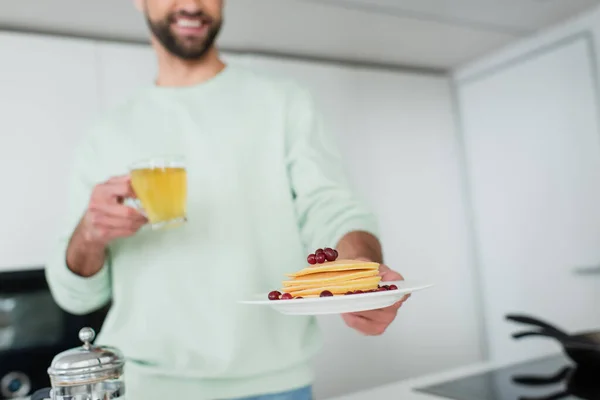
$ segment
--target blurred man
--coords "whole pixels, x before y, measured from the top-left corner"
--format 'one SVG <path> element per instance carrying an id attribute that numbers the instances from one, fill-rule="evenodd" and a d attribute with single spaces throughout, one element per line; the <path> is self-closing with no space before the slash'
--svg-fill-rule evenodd
<path id="1" fill-rule="evenodd" d="M 279 287 L 284 274 L 305 267 L 307 253 L 325 245 L 337 248 L 341 257 L 383 261 L 374 218 L 349 190 L 338 151 L 329 133 L 324 130 L 309 94 L 297 85 L 222 63 L 214 43 L 222 25 L 222 0 L 137 0 L 137 5 L 147 20 L 160 69 L 155 83 L 97 122 L 76 153 L 69 197 L 70 213 L 60 241 L 47 268 L 47 277 L 57 302 L 71 313 L 87 313 L 113 301 L 98 341 L 121 348 L 128 360 L 126 376 L 128 399 L 225 399 L 242 398 L 307 400 L 312 398 L 313 371 L 309 363 L 319 350 L 320 338 L 314 317 L 287 317 L 266 308 L 239 305 L 237 301 L 250 295 Z M 122 202 L 135 196 L 127 172 L 132 162 L 165 154 L 184 155 L 188 172 L 188 223 L 174 229 L 154 231 L 143 229 L 147 218 Z M 394 319 L 402 302 L 386 309 L 342 316 L 347 325 L 365 335 L 380 335 Z M 382 265 L 383 280 L 401 280 L 401 276 Z"/>

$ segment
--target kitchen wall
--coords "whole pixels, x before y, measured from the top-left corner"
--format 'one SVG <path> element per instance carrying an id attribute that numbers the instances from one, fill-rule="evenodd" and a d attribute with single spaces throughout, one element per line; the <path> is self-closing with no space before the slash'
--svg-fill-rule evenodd
<path id="1" fill-rule="evenodd" d="M 402 310 L 396 322 L 382 338 L 364 338 L 345 328 L 338 317 L 321 318 L 326 345 L 317 362 L 317 397 L 322 398 L 480 360 L 482 348 L 465 198 L 450 81 L 447 77 L 387 70 L 358 69 L 347 66 L 227 54 L 227 60 L 296 79 L 312 89 L 341 144 L 352 181 L 380 216 L 387 262 L 410 279 L 426 280 L 437 284 L 434 288 L 414 295 Z M 155 72 L 153 53 L 146 46 L 8 33 L 0 33 L 0 50 L 4 57 L 0 69 L 0 108 L 3 112 L 0 121 L 0 166 L 9 195 L 1 199 L 0 268 L 5 270 L 42 266 L 54 235 L 54 228 L 64 208 L 65 180 L 74 143 L 95 117 L 104 110 L 117 104 L 137 88 L 151 82 Z"/>

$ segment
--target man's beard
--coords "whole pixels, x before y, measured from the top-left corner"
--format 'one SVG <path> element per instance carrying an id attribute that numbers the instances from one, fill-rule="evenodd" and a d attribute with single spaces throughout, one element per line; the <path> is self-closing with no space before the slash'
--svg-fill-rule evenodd
<path id="1" fill-rule="evenodd" d="M 153 21 L 146 15 L 147 24 L 156 38 L 164 47 L 171 54 L 182 59 L 191 61 L 203 58 L 212 47 L 220 31 L 222 25 L 222 21 L 216 21 L 212 19 L 208 19 L 205 15 L 200 15 L 196 14 L 192 15 L 184 12 L 170 15 L 160 21 Z M 209 24 L 209 30 L 206 36 L 202 38 L 188 37 L 179 37 L 174 34 L 171 29 L 172 24 L 175 22 L 178 15 L 183 15 L 189 17 L 203 17 L 203 23 Z"/>

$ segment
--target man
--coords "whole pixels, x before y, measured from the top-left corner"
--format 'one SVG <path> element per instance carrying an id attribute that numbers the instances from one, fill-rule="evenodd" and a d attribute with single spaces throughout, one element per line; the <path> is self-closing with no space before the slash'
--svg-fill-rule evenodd
<path id="1" fill-rule="evenodd" d="M 128 398 L 133 399 L 222 399 L 245 398 L 305 400 L 312 398 L 313 373 L 309 363 L 320 347 L 319 332 L 314 318 L 284 316 L 267 308 L 239 305 L 238 300 L 279 287 L 284 274 L 305 267 L 307 254 L 324 245 L 337 248 L 340 258 L 382 261 L 382 252 L 376 234 L 375 219 L 349 191 L 340 157 L 329 133 L 324 130 L 307 92 L 292 84 L 222 63 L 214 43 L 222 24 L 222 0 L 137 0 L 137 5 L 148 21 L 159 66 L 157 82 L 102 119 L 85 138 L 76 154 L 71 184 L 69 215 L 60 241 L 47 267 L 47 278 L 56 301 L 71 313 L 87 313 L 113 301 L 98 341 L 121 348 L 128 360 L 126 375 Z M 165 153 L 185 156 L 188 173 L 188 223 L 174 229 L 156 231 L 141 229 L 147 222 L 144 216 L 122 202 L 134 196 L 127 174 L 129 164 Z M 402 302 L 386 309 L 342 316 L 348 326 L 365 335 L 381 335 L 395 317 Z M 383 280 L 397 280 L 403 277 L 381 265 Z"/>

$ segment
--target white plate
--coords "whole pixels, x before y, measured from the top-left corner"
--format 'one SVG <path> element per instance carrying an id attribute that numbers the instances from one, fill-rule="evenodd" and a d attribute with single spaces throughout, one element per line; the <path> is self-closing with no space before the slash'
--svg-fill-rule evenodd
<path id="1" fill-rule="evenodd" d="M 268 300 L 268 293 L 254 296 L 254 299 L 239 302 L 243 304 L 262 306 L 269 306 L 283 314 L 290 315 L 315 315 L 338 314 L 363 311 L 384 308 L 392 305 L 398 301 L 406 294 L 431 287 L 433 285 L 416 282 L 406 281 L 397 281 L 395 282 L 381 282 L 380 285 L 396 285 L 399 289 L 378 292 L 317 298 L 289 299 L 290 300 Z"/>

